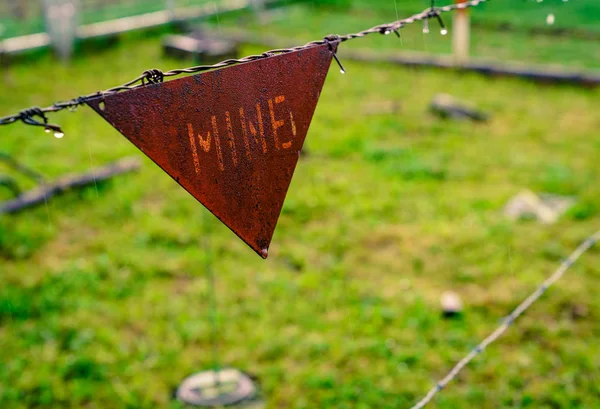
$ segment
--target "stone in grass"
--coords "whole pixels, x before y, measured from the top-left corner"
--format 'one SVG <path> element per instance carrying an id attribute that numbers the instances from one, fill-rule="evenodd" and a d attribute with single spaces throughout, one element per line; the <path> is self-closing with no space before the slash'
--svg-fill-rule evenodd
<path id="1" fill-rule="evenodd" d="M 548 194 L 536 194 L 528 190 L 526 190 L 513 197 L 506 205 L 504 209 L 504 214 L 509 218 L 513 220 L 528 219 L 533 219 L 545 224 L 551 224 L 556 222 L 560 216 L 566 212 L 575 203 L 575 199 L 571 197 Z"/>
<path id="2" fill-rule="evenodd" d="M 457 100 L 449 94 L 436 94 L 430 104 L 430 110 L 436 115 L 446 119 L 446 118 L 462 120 L 467 119 L 480 122 L 488 120 L 489 115 L 481 111 L 471 107 L 469 105 Z"/>
<path id="3" fill-rule="evenodd" d="M 581 319 L 587 317 L 589 313 L 589 308 L 586 304 L 576 303 L 571 306 L 571 317 L 574 321 L 575 320 Z"/>
<path id="4" fill-rule="evenodd" d="M 461 314 L 463 310 L 463 306 L 462 301 L 458 294 L 451 291 L 447 291 L 442 294 L 440 298 L 440 302 L 442 310 L 444 317 L 455 317 Z"/>
<path id="5" fill-rule="evenodd" d="M 232 41 L 208 36 L 199 31 L 185 35 L 169 35 L 163 41 L 163 50 L 165 54 L 173 58 L 184 59 L 192 58 L 200 64 L 213 64 L 224 60 L 238 58 L 238 44 Z"/>

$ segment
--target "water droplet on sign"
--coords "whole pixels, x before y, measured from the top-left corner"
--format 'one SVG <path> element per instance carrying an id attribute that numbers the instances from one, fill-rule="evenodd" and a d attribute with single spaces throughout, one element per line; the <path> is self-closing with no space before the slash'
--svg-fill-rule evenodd
<path id="1" fill-rule="evenodd" d="M 54 136 L 58 139 L 60 139 L 64 137 L 64 133 L 59 131 L 56 131 L 54 134 Z"/>

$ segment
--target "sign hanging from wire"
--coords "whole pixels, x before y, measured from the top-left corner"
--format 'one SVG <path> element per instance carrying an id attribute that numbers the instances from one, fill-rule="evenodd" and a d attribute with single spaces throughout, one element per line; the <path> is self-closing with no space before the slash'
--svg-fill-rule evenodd
<path id="1" fill-rule="evenodd" d="M 87 104 L 132 142 L 262 257 L 266 258 L 275 227 L 332 59 L 338 64 L 341 74 L 346 72 L 336 53 L 342 43 L 372 34 L 395 34 L 400 38 L 400 29 L 415 22 L 423 22 L 423 31 L 429 32 L 429 19 L 438 21 L 442 35 L 448 33 L 441 14 L 480 5 L 489 0 L 475 0 L 437 7 L 432 0 L 431 7 L 410 17 L 370 28 L 353 34 L 333 35 L 297 47 L 271 50 L 262 54 L 227 60 L 213 65 L 203 65 L 165 72 L 155 69 L 145 71 L 138 77 L 122 85 L 62 102 L 57 102 L 46 108 L 33 107 L 0 119 L 0 126 L 20 122 L 41 128 L 61 139 L 65 134 L 61 127 L 49 121 L 48 114 L 66 109 L 74 110 L 81 105 Z M 190 77 L 164 82 L 166 78 L 178 76 L 183 74 L 196 74 Z"/>

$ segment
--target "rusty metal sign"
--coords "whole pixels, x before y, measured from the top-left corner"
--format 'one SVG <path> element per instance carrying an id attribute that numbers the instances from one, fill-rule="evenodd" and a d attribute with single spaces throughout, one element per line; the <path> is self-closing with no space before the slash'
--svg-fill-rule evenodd
<path id="1" fill-rule="evenodd" d="M 147 86 L 90 100 L 87 104 L 110 123 L 207 208 L 263 258 L 267 258 L 269 245 L 332 58 L 332 50 L 325 44 L 166 82 Z"/>

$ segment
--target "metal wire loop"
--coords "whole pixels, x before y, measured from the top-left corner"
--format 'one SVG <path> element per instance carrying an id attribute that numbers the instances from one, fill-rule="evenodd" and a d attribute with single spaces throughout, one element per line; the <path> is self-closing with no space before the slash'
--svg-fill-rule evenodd
<path id="1" fill-rule="evenodd" d="M 20 112 L 19 117 L 23 122 L 30 125 L 39 126 L 44 126 L 49 122 L 44 112 L 41 108 L 37 107 L 31 107 Z M 35 117 L 40 118 L 43 122 L 36 120 Z"/>
<path id="2" fill-rule="evenodd" d="M 338 45 L 341 41 L 340 36 L 336 35 L 331 35 L 324 37 L 323 41 L 327 44 L 329 49 L 332 53 L 332 55 L 335 60 L 340 68 L 341 73 L 346 73 L 345 69 L 336 54 Z"/>
<path id="3" fill-rule="evenodd" d="M 143 85 L 145 80 L 150 84 L 155 84 L 162 83 L 164 80 L 164 73 L 159 69 L 153 68 L 155 69 L 150 69 L 143 72 L 143 76 L 142 83 Z"/>

